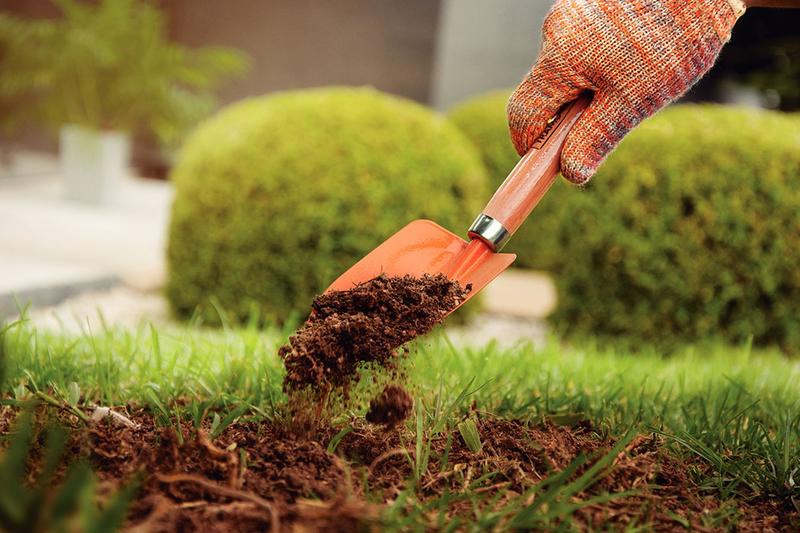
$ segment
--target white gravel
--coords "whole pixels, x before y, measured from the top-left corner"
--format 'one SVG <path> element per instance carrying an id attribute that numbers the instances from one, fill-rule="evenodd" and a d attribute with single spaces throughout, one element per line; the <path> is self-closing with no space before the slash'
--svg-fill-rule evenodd
<path id="1" fill-rule="evenodd" d="M 108 290 L 102 291 L 90 291 L 69 299 L 55 306 L 29 310 L 28 317 L 33 325 L 41 329 L 61 330 L 68 332 L 79 332 L 89 328 L 95 332 L 104 326 L 134 327 L 145 321 L 158 325 L 171 321 L 168 304 L 160 292 L 144 292 L 122 285 Z"/>
<path id="2" fill-rule="evenodd" d="M 502 348 L 508 348 L 523 343 L 531 342 L 536 346 L 541 346 L 547 341 L 548 327 L 544 320 L 540 319 L 497 314 L 491 314 L 483 313 L 473 318 L 469 324 L 461 326 L 453 326 L 446 329 L 449 339 L 457 346 L 482 346 L 493 340 Z"/>

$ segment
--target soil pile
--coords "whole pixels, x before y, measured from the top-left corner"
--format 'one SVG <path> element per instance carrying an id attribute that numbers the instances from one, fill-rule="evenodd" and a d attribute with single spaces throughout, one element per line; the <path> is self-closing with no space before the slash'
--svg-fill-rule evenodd
<path id="1" fill-rule="evenodd" d="M 355 377 L 359 364 L 373 362 L 382 366 L 391 368 L 401 346 L 416 337 L 427 333 L 464 300 L 471 287 L 462 287 L 442 274 L 426 275 L 419 278 L 410 276 L 396 277 L 380 276 L 346 291 L 331 292 L 319 296 L 313 301 L 311 317 L 279 351 L 287 372 L 283 388 L 288 392 L 309 388 L 322 396 L 333 388 L 344 386 Z"/>
<path id="2" fill-rule="evenodd" d="M 396 426 L 408 417 L 413 407 L 413 400 L 407 391 L 403 388 L 395 384 L 391 384 L 386 386 L 379 396 L 370 401 L 369 409 L 365 418 L 370 423 L 383 425 L 392 428 Z"/>
<path id="3" fill-rule="evenodd" d="M 326 449 L 337 429 L 331 428 L 303 438 L 270 421 L 233 423 L 216 440 L 208 437 L 207 428 L 195 431 L 184 428 L 180 437 L 172 428 L 158 428 L 152 416 L 142 411 L 132 416 L 136 428 L 123 427 L 106 419 L 87 428 L 76 423 L 71 433 L 70 462 L 79 457 L 87 459 L 105 487 L 113 490 L 139 473 L 142 485 L 128 513 L 125 529 L 139 531 L 352 531 L 378 527 L 383 504 L 374 503 L 376 494 L 388 503 L 409 487 L 415 449 L 402 444 L 415 441 L 409 429 L 389 432 L 371 425 L 356 426 L 338 442 L 335 456 Z M 588 423 L 567 427 L 546 423 L 532 426 L 517 421 L 475 416 L 483 451 L 471 452 L 455 430 L 431 437 L 430 459 L 417 484 L 416 494 L 422 504 L 443 505 L 434 501 L 446 494 L 447 517 L 468 521 L 474 516 L 475 506 L 498 511 L 555 472 L 562 471 L 583 454 L 588 458 L 573 476 L 577 478 L 615 444 L 601 439 Z M 708 468 L 697 460 L 678 460 L 667 452 L 660 437 L 642 435 L 633 440 L 598 477 L 598 481 L 568 501 L 576 503 L 610 492 L 626 494 L 612 500 L 599 499 L 575 512 L 572 524 L 577 529 L 621 529 L 646 525 L 657 532 L 690 529 L 707 530 L 708 514 L 723 510 L 723 503 L 711 496 L 704 496 L 693 480 L 692 470 Z M 791 530 L 799 518 L 790 501 L 738 501 L 739 530 Z M 370 492 L 369 502 L 365 496 L 366 486 Z"/>
<path id="4" fill-rule="evenodd" d="M 139 531 L 275 531 L 290 530 L 289 524 L 297 522 L 303 497 L 331 503 L 348 491 L 344 464 L 339 458 L 328 453 L 317 440 L 301 438 L 279 426 L 268 424 L 246 423 L 229 426 L 219 438 L 212 441 L 204 430 L 191 433 L 186 429 L 180 439 L 173 428 L 157 428 L 150 417 L 141 413 L 134 417 L 138 428 L 121 427 L 109 421 L 101 422 L 86 432 L 80 447 L 100 479 L 114 484 L 123 483 L 137 473 L 143 473 L 142 487 L 129 512 L 127 525 Z M 336 510 L 330 509 L 326 516 L 332 518 Z M 317 522 L 322 517 L 312 514 Z"/>

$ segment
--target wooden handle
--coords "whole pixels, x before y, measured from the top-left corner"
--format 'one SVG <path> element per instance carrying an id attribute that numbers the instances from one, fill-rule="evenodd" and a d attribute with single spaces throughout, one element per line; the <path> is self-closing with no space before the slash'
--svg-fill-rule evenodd
<path id="1" fill-rule="evenodd" d="M 554 182 L 560 170 L 560 158 L 563 145 L 570 130 L 591 102 L 591 94 L 583 94 L 577 99 L 561 108 L 549 123 L 546 129 L 529 150 L 520 160 L 489 201 L 483 212 L 502 224 L 509 233 L 513 234 L 525 220 Z"/>

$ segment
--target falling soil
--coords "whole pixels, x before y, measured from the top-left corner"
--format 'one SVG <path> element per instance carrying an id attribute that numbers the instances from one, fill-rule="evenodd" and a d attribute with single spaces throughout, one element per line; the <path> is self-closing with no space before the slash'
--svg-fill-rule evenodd
<path id="1" fill-rule="evenodd" d="M 106 489 L 118 488 L 139 475 L 140 489 L 129 510 L 124 529 L 132 531 L 346 531 L 379 529 L 381 511 L 409 487 L 415 448 L 402 445 L 415 440 L 407 428 L 390 431 L 368 424 L 357 424 L 339 441 L 334 454 L 326 450 L 337 429 L 329 427 L 310 437 L 300 437 L 277 424 L 268 421 L 233 423 L 216 438 L 208 437 L 208 427 L 194 432 L 184 427 L 180 436 L 171 428 L 158 427 L 150 415 L 141 410 L 132 416 L 136 428 L 121 426 L 108 419 L 86 427 L 65 416 L 63 422 L 72 424 L 69 460 L 87 459 Z M 471 452 L 455 430 L 432 437 L 430 460 L 415 487 L 417 498 L 424 504 L 448 493 L 447 514 L 449 520 L 474 516 L 474 506 L 498 510 L 555 472 L 562 471 L 583 454 L 589 459 L 574 474 L 575 479 L 615 444 L 601 439 L 588 423 L 568 428 L 547 423 L 536 425 L 475 414 L 483 446 L 481 452 Z M 599 499 L 575 512 L 571 525 L 578 529 L 620 529 L 645 525 L 658 532 L 687 528 L 708 531 L 707 516 L 727 506 L 695 485 L 691 471 L 709 468 L 698 460 L 677 460 L 666 450 L 660 437 L 641 435 L 628 444 L 596 481 L 569 501 L 577 502 L 608 493 L 626 493 L 609 501 Z M 739 530 L 791 530 L 800 518 L 789 502 L 785 501 L 738 502 Z M 371 497 L 364 497 L 368 485 Z"/>
<path id="2" fill-rule="evenodd" d="M 401 346 L 416 337 L 427 333 L 449 313 L 464 301 L 471 287 L 462 287 L 442 274 L 426 275 L 419 278 L 410 276 L 396 277 L 379 276 L 349 290 L 329 292 L 319 296 L 313 302 L 311 316 L 305 325 L 299 329 L 279 351 L 286 370 L 284 389 L 288 392 L 310 388 L 322 396 L 334 388 L 344 386 L 355 377 L 359 366 L 364 363 L 375 363 L 382 366 L 392 368 Z"/>
<path id="3" fill-rule="evenodd" d="M 392 428 L 405 420 L 409 415 L 413 407 L 413 400 L 406 390 L 400 386 L 395 384 L 391 384 L 386 386 L 379 396 L 370 401 L 369 409 L 365 417 L 368 422 L 385 426 Z"/>

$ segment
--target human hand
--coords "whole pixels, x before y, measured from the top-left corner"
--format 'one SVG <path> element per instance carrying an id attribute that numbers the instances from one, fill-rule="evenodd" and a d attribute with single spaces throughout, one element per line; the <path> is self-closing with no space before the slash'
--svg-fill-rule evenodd
<path id="1" fill-rule="evenodd" d="M 588 182 L 608 154 L 626 134 L 643 120 L 686 92 L 715 62 L 737 19 L 746 9 L 742 0 L 557 0 L 543 24 L 543 47 L 537 63 L 512 95 L 508 104 L 509 127 L 513 143 L 520 155 L 524 155 L 543 131 L 548 121 L 562 105 L 574 99 L 584 90 L 595 91 L 593 102 L 567 137 L 561 159 L 561 173 L 576 185 Z"/>

